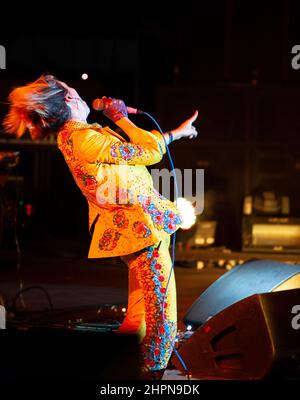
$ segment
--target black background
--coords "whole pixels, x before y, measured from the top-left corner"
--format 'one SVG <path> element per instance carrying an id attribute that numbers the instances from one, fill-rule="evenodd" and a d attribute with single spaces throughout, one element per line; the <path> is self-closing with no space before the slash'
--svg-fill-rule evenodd
<path id="1" fill-rule="evenodd" d="M 89 104 L 96 97 L 104 95 L 121 98 L 128 104 L 152 113 L 161 124 L 163 130 L 173 129 L 198 109 L 201 117 L 195 124 L 200 134 L 195 141 L 183 140 L 170 145 L 176 168 L 205 168 L 205 188 L 206 200 L 203 218 L 217 218 L 220 225 L 218 243 L 239 249 L 241 211 L 243 196 L 260 187 L 271 189 L 290 196 L 292 216 L 300 216 L 300 192 L 298 183 L 300 170 L 299 144 L 300 120 L 299 105 L 300 71 L 291 68 L 292 47 L 300 43 L 300 3 L 295 0 L 252 1 L 222 0 L 208 2 L 188 3 L 141 4 L 134 7 L 116 3 L 106 7 L 102 4 L 74 4 L 62 12 L 62 5 L 40 4 L 31 12 L 26 4 L 2 15 L 5 23 L 1 28 L 0 43 L 6 47 L 7 69 L 0 71 L 0 119 L 7 111 L 6 98 L 12 87 L 34 80 L 42 73 L 50 72 L 77 89 Z M 60 153 L 54 148 L 43 150 L 37 146 L 21 148 L 21 160 L 17 173 L 25 176 L 22 194 L 25 202 L 31 202 L 36 210 L 32 223 L 32 233 L 41 237 L 75 237 L 88 243 L 86 202 L 75 185 Z M 143 116 L 134 116 L 134 122 L 149 129 L 154 126 Z M 101 115 L 92 112 L 89 120 L 109 124 Z M 88 73 L 89 79 L 84 82 L 81 78 L 81 73 Z M 160 166 L 170 166 L 166 157 Z"/>

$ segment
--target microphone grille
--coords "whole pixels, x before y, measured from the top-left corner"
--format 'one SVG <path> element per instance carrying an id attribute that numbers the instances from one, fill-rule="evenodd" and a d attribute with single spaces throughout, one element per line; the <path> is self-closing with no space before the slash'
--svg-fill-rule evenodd
<path id="1" fill-rule="evenodd" d="M 93 101 L 92 105 L 94 110 L 98 111 L 102 111 L 104 108 L 104 104 L 102 99 L 97 98 Z"/>

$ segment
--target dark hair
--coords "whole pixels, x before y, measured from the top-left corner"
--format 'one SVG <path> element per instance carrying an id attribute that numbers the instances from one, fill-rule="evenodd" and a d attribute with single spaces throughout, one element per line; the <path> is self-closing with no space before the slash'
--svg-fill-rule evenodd
<path id="1" fill-rule="evenodd" d="M 66 88 L 52 75 L 43 75 L 35 81 L 24 86 L 16 88 L 10 93 L 9 97 L 10 109 L 4 120 L 3 125 L 6 132 L 15 134 L 20 138 L 25 132 L 28 129 L 32 138 L 37 139 L 43 138 L 51 132 L 57 131 L 64 123 L 70 119 L 71 111 L 66 103 L 65 98 L 68 92 Z"/>

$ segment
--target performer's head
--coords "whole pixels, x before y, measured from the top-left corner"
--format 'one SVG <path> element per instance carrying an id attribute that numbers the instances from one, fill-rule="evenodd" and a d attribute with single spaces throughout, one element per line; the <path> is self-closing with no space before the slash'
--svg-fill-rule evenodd
<path id="1" fill-rule="evenodd" d="M 30 83 L 25 86 L 15 88 L 8 97 L 10 106 L 9 111 L 4 120 L 3 126 L 6 132 L 16 134 L 20 138 L 28 128 L 32 139 L 40 139 L 45 137 L 51 132 L 59 130 L 65 122 L 72 119 L 85 121 L 90 111 L 85 101 L 82 100 L 75 89 L 68 87 L 68 85 L 58 80 L 53 75 L 43 75 L 34 82 Z"/>

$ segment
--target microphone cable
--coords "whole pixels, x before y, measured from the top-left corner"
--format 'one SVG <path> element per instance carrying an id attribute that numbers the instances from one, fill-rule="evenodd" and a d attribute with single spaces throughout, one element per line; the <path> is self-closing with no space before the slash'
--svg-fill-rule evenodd
<path id="1" fill-rule="evenodd" d="M 174 171 L 175 200 L 175 204 L 177 205 L 178 191 L 178 184 L 175 169 L 174 163 L 163 132 L 160 126 L 153 116 L 148 113 L 143 111 L 139 111 L 139 114 L 145 115 L 152 120 L 155 125 L 161 134 L 165 144 L 166 150 L 170 163 L 172 171 Z M 166 288 L 163 299 L 162 307 L 162 311 L 163 323 L 165 323 L 164 308 L 165 301 L 172 273 L 174 273 L 175 253 L 176 231 L 173 233 L 172 244 L 172 264 L 167 283 Z M 191 375 L 184 361 L 177 351 L 175 347 L 175 341 L 172 346 L 173 350 L 180 362 L 185 371 L 187 379 L 190 380 Z"/>

